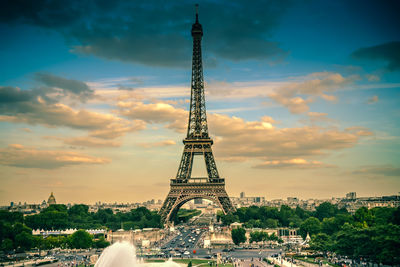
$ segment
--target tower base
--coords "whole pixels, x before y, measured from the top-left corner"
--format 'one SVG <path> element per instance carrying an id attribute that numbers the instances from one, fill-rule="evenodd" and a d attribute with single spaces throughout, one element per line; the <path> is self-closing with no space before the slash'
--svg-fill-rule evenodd
<path id="1" fill-rule="evenodd" d="M 218 205 L 222 210 L 226 214 L 235 210 L 225 189 L 225 183 L 214 183 L 206 182 L 204 183 L 183 183 L 177 184 L 171 183 L 170 190 L 164 202 L 162 207 L 159 212 L 161 217 L 162 221 L 167 222 L 172 221 L 180 207 L 190 200 L 200 198 L 209 200 Z"/>

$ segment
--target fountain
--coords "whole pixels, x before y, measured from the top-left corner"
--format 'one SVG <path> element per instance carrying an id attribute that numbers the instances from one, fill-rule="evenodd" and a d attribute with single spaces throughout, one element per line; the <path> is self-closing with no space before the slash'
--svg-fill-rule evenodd
<path id="1" fill-rule="evenodd" d="M 121 242 L 117 242 L 110 246 L 105 249 L 96 263 L 94 267 L 180 267 L 182 266 L 172 261 L 172 259 L 165 262 L 159 263 L 148 263 L 138 262 L 136 258 L 136 250 L 134 246 L 130 243 L 126 241 Z"/>

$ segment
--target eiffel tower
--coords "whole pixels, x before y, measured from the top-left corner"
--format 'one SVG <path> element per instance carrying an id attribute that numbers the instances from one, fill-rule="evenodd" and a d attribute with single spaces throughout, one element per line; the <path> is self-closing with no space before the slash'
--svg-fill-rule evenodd
<path id="1" fill-rule="evenodd" d="M 217 168 L 212 151 L 213 140 L 209 136 L 206 114 L 203 73 L 201 46 L 201 41 L 203 34 L 202 26 L 199 22 L 198 17 L 198 5 L 196 5 L 196 20 L 192 27 L 191 33 L 193 38 L 193 46 L 192 69 L 190 109 L 187 136 L 183 141 L 184 147 L 183 153 L 177 174 L 175 179 L 171 179 L 170 186 L 170 190 L 159 212 L 163 221 L 167 223 L 173 219 L 181 206 L 192 199 L 200 198 L 210 200 L 220 206 L 225 214 L 235 210 L 225 189 L 225 179 L 220 177 Z M 205 161 L 208 177 L 200 178 L 191 178 L 193 161 L 195 155 L 203 155 Z"/>

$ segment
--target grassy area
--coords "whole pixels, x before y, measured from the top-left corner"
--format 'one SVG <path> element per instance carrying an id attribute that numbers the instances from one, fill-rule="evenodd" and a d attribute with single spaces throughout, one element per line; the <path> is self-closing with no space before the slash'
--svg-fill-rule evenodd
<path id="1" fill-rule="evenodd" d="M 145 262 L 154 263 L 165 262 L 165 260 L 163 259 L 145 259 Z"/>
<path id="2" fill-rule="evenodd" d="M 294 256 L 294 260 L 295 259 L 306 262 L 314 264 L 319 264 L 319 262 L 317 261 L 314 260 L 316 259 L 309 257 L 311 258 L 306 258 L 303 256 Z M 323 265 L 324 264 L 327 264 L 333 267 L 339 267 L 341 266 L 332 263 L 325 260 L 322 260 Z"/>
<path id="3" fill-rule="evenodd" d="M 210 260 L 202 259 L 173 259 L 174 262 L 186 264 L 188 264 L 191 260 L 192 264 L 192 265 L 207 264 L 209 264 L 207 263 L 211 261 Z"/>
<path id="4" fill-rule="evenodd" d="M 197 216 L 201 214 L 201 211 L 199 210 L 194 209 L 192 210 L 180 209 L 177 214 L 175 220 L 176 223 L 183 222 L 187 222 L 193 217 Z"/>
<path id="5" fill-rule="evenodd" d="M 193 266 L 204 267 L 209 266 L 209 262 L 212 262 L 214 267 L 216 264 L 217 263 L 213 260 L 201 259 L 175 259 L 172 261 L 182 264 L 187 264 L 191 261 Z M 225 264 L 221 264 L 217 265 L 220 267 L 233 267 L 233 265 L 229 263 Z"/>

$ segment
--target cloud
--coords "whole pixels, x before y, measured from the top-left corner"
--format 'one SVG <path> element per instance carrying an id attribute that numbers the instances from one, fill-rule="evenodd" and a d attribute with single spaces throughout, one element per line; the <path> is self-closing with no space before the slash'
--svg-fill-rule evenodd
<path id="1" fill-rule="evenodd" d="M 371 98 L 369 98 L 367 103 L 370 104 L 374 104 L 378 102 L 379 101 L 379 97 L 376 95 L 372 96 Z"/>
<path id="2" fill-rule="evenodd" d="M 34 3 L 9 1 L 3 4 L 0 13 L 0 22 L 11 24 L 28 24 L 56 31 L 64 35 L 75 52 L 93 55 L 104 58 L 156 66 L 190 66 L 191 44 L 190 29 L 194 19 L 194 4 L 178 1 L 169 1 L 161 4 L 157 1 L 142 0 L 134 1 L 114 1 L 110 4 L 105 1 L 91 1 L 87 0 L 62 2 L 39 0 Z M 250 5 L 244 1 L 209 1 L 201 2 L 200 9 L 200 21 L 203 25 L 206 37 L 204 41 L 208 55 L 205 59 L 205 63 L 210 62 L 215 66 L 215 59 L 224 58 L 230 60 L 259 60 L 275 62 L 280 60 L 288 54 L 275 42 L 271 41 L 271 37 L 282 16 L 291 5 L 291 1 L 256 2 Z"/>
<path id="3" fill-rule="evenodd" d="M 4 121 L 20 123 L 25 123 L 34 125 L 38 124 L 50 127 L 67 127 L 80 130 L 88 130 L 91 136 L 106 139 L 115 138 L 123 135 L 128 132 L 145 129 L 145 124 L 140 120 L 130 121 L 123 119 L 111 114 L 106 114 L 84 110 L 75 110 L 65 104 L 59 103 L 47 103 L 36 91 L 28 90 L 23 91 L 18 88 L 10 87 L 0 87 L 0 96 L 6 96 L 0 103 L 0 121 Z"/>
<path id="4" fill-rule="evenodd" d="M 400 177 L 400 168 L 392 165 L 371 165 L 369 166 L 364 166 L 357 170 L 353 171 L 353 174 L 360 175 L 376 175 L 389 176 Z"/>
<path id="5" fill-rule="evenodd" d="M 167 128 L 174 129 L 180 132 L 186 127 L 188 116 L 188 112 L 181 108 L 177 108 L 170 104 L 163 102 L 146 104 L 142 102 L 136 101 L 121 101 L 116 105 L 120 108 L 118 112 L 121 115 L 127 117 L 131 119 L 141 120 L 150 123 L 168 123 Z"/>
<path id="6" fill-rule="evenodd" d="M 287 168 L 302 169 L 323 168 L 332 167 L 335 167 L 331 165 L 325 164 L 319 161 L 308 161 L 304 159 L 300 158 L 293 158 L 295 159 L 281 160 L 273 160 L 265 161 L 261 163 L 254 166 L 254 168 L 263 168 L 268 169 L 277 168 L 282 169 Z"/>
<path id="7" fill-rule="evenodd" d="M 359 136 L 372 136 L 375 134 L 372 132 L 367 128 L 359 126 L 353 126 L 345 129 L 347 131 L 355 134 Z"/>
<path id="8" fill-rule="evenodd" d="M 33 78 L 41 85 L 31 90 L 22 90 L 18 87 L 0 86 L 0 103 L 9 103 L 31 101 L 39 97 L 45 101 L 52 103 L 56 103 L 64 100 L 77 100 L 80 102 L 85 102 L 88 100 L 96 97 L 93 90 L 85 83 L 77 80 L 69 79 L 47 73 L 36 73 Z"/>
<path id="9" fill-rule="evenodd" d="M 336 120 L 329 118 L 327 113 L 311 112 L 309 112 L 307 113 L 308 119 L 305 119 L 299 120 L 304 123 L 309 123 L 313 125 L 317 123 L 332 123 L 336 122 Z"/>
<path id="10" fill-rule="evenodd" d="M 25 132 L 30 133 L 33 131 L 29 128 L 22 128 L 20 129 L 24 131 Z"/>
<path id="11" fill-rule="evenodd" d="M 19 88 L 18 87 L 0 86 L 0 105 L 11 103 L 15 103 L 29 101 L 34 97 L 34 95 L 32 91 L 23 91 Z"/>
<path id="12" fill-rule="evenodd" d="M 376 82 L 380 81 L 380 76 L 372 74 L 369 74 L 365 75 L 368 81 L 372 82 Z"/>
<path id="13" fill-rule="evenodd" d="M 63 78 L 63 77 L 56 76 L 52 74 L 46 73 L 36 73 L 34 78 L 38 81 L 49 87 L 56 89 L 60 89 L 64 95 L 71 95 L 79 96 L 81 100 L 85 101 L 90 98 L 94 97 L 94 92 L 86 83 L 76 80 Z"/>
<path id="14" fill-rule="evenodd" d="M 352 147 L 356 145 L 360 137 L 366 135 L 367 131 L 355 131 L 354 129 L 344 130 L 340 130 L 336 128 L 326 128 L 314 126 L 308 126 L 292 128 L 279 128 L 269 123 L 262 121 L 255 121 L 249 122 L 237 117 L 230 117 L 225 115 L 211 114 L 209 118 L 210 132 L 216 136 L 216 146 L 218 146 L 218 155 L 231 159 L 236 157 L 241 158 L 245 157 L 250 160 L 250 158 L 267 160 L 289 160 L 295 158 L 303 158 L 318 157 L 326 154 L 330 152 Z"/>
<path id="15" fill-rule="evenodd" d="M 35 79 L 43 83 L 48 86 L 60 88 L 71 92 L 75 94 L 79 94 L 83 92 L 88 92 L 86 91 L 92 92 L 92 90 L 88 87 L 86 83 L 76 80 L 68 79 L 50 74 L 46 73 L 36 73 L 35 75 Z"/>
<path id="16" fill-rule="evenodd" d="M 400 70 L 400 41 L 396 41 L 392 42 L 384 43 L 379 45 L 361 48 L 353 52 L 351 55 L 353 58 L 363 60 L 363 59 L 370 60 L 374 60 L 387 62 L 385 69 L 389 71 L 396 71 Z"/>
<path id="17" fill-rule="evenodd" d="M 291 128 L 278 128 L 274 119 L 268 116 L 264 116 L 258 121 L 246 121 L 238 117 L 212 113 L 207 115 L 210 131 L 215 138 L 215 143 L 218 148 L 216 152 L 219 159 L 230 161 L 240 161 L 252 159 L 264 161 L 277 161 L 288 164 L 292 159 L 303 159 L 312 167 L 326 167 L 326 164 L 317 164 L 315 160 L 309 158 L 320 157 L 331 152 L 355 146 L 360 138 L 364 136 L 369 136 L 373 134 L 368 129 L 361 127 L 350 127 L 344 130 L 333 127 L 308 126 Z M 167 128 L 179 132 L 185 131 L 187 124 L 187 111 L 164 102 L 149 104 L 137 101 L 119 101 L 119 114 L 134 119 L 142 120 L 148 123 L 166 124 Z M 325 113 L 313 113 L 308 114 L 316 120 L 329 121 Z M 150 144 L 144 144 L 150 147 Z"/>
<path id="18" fill-rule="evenodd" d="M 163 147 L 167 146 L 176 145 L 176 142 L 172 140 L 164 140 L 162 141 L 150 143 L 143 143 L 137 144 L 140 146 L 146 148 L 159 147 Z"/>
<path id="19" fill-rule="evenodd" d="M 86 164 L 105 164 L 110 162 L 110 159 L 95 157 L 75 152 L 52 150 L 39 150 L 35 148 L 29 148 L 19 144 L 12 144 L 5 148 L 0 148 L 0 164 L 3 165 L 26 168 L 54 169 L 66 166 Z"/>
<path id="20" fill-rule="evenodd" d="M 84 136 L 86 137 L 81 137 L 61 138 L 65 144 L 66 144 L 74 146 L 89 147 L 118 147 L 122 144 L 120 142 L 112 140 L 107 140 L 99 138 L 89 137 L 91 136 Z"/>
<path id="21" fill-rule="evenodd" d="M 216 152 L 219 159 L 230 161 L 243 161 L 253 159 L 260 160 L 264 162 L 273 161 L 289 164 L 292 159 L 302 159 L 307 160 L 308 166 L 317 167 L 326 167 L 326 164 L 318 164 L 313 160 L 309 161 L 309 158 L 324 156 L 330 152 L 352 147 L 356 145 L 361 137 L 373 135 L 368 129 L 361 127 L 353 127 L 343 130 L 333 127 L 325 128 L 317 126 L 309 126 L 290 128 L 279 128 L 275 126 L 276 122 L 273 118 L 266 116 L 257 121 L 246 121 L 239 117 L 216 114 L 208 114 L 208 119 L 210 131 L 214 137 L 217 148 Z M 168 123 L 168 128 L 178 131 L 184 130 L 186 126 L 186 113 L 174 112 L 174 107 L 170 106 L 170 116 L 163 122 Z M 310 114 L 321 117 L 325 117 L 325 114 Z M 160 119 L 157 123 L 163 123 Z"/>
<path id="22" fill-rule="evenodd" d="M 89 136 L 94 137 L 106 139 L 113 139 L 124 135 L 129 132 L 133 132 L 143 130 L 146 128 L 146 124 L 144 121 L 140 120 L 135 120 L 131 122 L 123 120 L 121 120 L 121 123 L 114 123 L 107 125 L 106 126 L 90 132 L 89 131 Z"/>
<path id="23" fill-rule="evenodd" d="M 314 101 L 313 97 L 317 96 L 327 101 L 336 101 L 336 97 L 330 94 L 338 90 L 342 89 L 358 80 L 360 76 L 356 75 L 345 77 L 338 73 L 324 72 L 316 72 L 318 73 L 313 73 L 301 78 L 301 80 L 288 83 L 277 88 L 272 92 L 267 95 L 276 102 L 288 108 L 290 112 L 295 114 L 304 113 L 309 110 L 308 104 Z M 304 98 L 305 95 L 310 97 Z"/>

